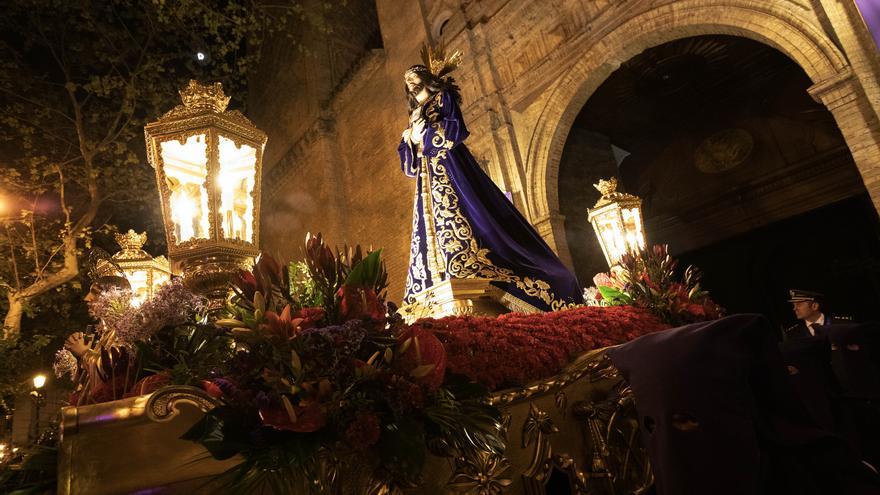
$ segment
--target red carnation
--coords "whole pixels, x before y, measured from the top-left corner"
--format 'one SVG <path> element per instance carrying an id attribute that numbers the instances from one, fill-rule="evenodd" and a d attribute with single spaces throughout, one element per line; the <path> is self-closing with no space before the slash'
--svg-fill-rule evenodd
<path id="1" fill-rule="evenodd" d="M 381 424 L 379 419 L 375 414 L 367 412 L 359 412 L 349 424 L 345 432 L 345 437 L 351 446 L 358 450 L 364 450 L 378 442 L 381 431 Z"/>

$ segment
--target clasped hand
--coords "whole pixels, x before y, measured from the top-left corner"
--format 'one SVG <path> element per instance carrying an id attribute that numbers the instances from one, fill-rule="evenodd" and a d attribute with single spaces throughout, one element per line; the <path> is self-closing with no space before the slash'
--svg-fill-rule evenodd
<path id="1" fill-rule="evenodd" d="M 83 332 L 76 332 L 67 337 L 65 342 L 64 347 L 71 351 L 75 356 L 80 357 L 89 349 L 85 342 L 85 338 Z"/>

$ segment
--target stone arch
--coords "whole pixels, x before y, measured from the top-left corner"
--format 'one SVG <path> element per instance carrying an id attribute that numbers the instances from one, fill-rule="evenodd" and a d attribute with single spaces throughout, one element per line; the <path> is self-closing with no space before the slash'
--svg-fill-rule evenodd
<path id="1" fill-rule="evenodd" d="M 814 83 L 811 92 L 816 99 L 825 99 L 816 92 L 825 88 L 837 88 L 852 75 L 845 57 L 822 31 L 794 13 L 795 4 L 781 7 L 776 3 L 745 0 L 686 0 L 673 2 L 647 10 L 625 20 L 596 42 L 589 40 L 577 62 L 553 86 L 549 97 L 541 110 L 529 142 L 526 169 L 528 184 L 528 214 L 540 233 L 565 261 L 571 259 L 559 210 L 558 175 L 563 148 L 575 118 L 594 91 L 624 62 L 649 48 L 678 39 L 702 35 L 731 35 L 749 38 L 775 48 L 796 62 Z M 838 125 L 846 137 L 843 121 L 838 118 Z M 571 51 L 579 50 L 580 46 L 572 46 Z"/>

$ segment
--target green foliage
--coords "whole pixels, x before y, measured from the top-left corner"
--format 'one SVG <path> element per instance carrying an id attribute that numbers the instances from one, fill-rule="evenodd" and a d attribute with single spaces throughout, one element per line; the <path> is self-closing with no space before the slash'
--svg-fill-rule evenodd
<path id="1" fill-rule="evenodd" d="M 4 402 L 4 398 L 9 399 L 19 393 L 29 390 L 31 386 L 30 379 L 37 371 L 42 371 L 39 366 L 41 361 L 40 357 L 43 351 L 52 340 L 52 336 L 44 335 L 36 335 L 31 337 L 19 337 L 7 339 L 0 339 L 0 406 Z"/>
<path id="2" fill-rule="evenodd" d="M 54 307 L 45 294 L 75 280 L 79 270 L 75 260 L 90 248 L 93 239 L 104 244 L 115 225 L 147 227 L 154 249 L 163 248 L 154 174 L 145 159 L 143 126 L 179 104 L 178 90 L 190 79 L 221 81 L 234 107 L 243 108 L 247 98 L 247 81 L 259 59 L 264 37 L 286 27 L 287 21 L 309 20 L 308 10 L 293 0 L 270 4 L 254 0 L 115 0 L 103 1 L 21 0 L 4 5 L 0 23 L 0 218 L 3 230 L 0 234 L 0 289 L 8 298 L 4 311 L 23 308 L 29 318 Z M 10 331 L 18 333 L 18 321 L 11 321 Z M 197 51 L 206 55 L 202 61 L 196 60 Z M 114 250 L 112 240 L 105 247 Z"/>
<path id="3" fill-rule="evenodd" d="M 315 282 L 310 276 L 308 266 L 305 261 L 293 261 L 288 266 L 288 276 L 290 281 L 289 288 L 290 295 L 294 301 L 298 301 L 300 307 L 319 307 L 323 306 L 323 294 L 319 291 Z"/>
<path id="4" fill-rule="evenodd" d="M 707 291 L 703 290 L 700 284 L 701 274 L 697 268 L 689 265 L 685 270 L 683 276 L 679 276 L 677 270 L 677 261 L 669 255 L 667 245 L 656 245 L 637 253 L 628 254 L 622 257 L 619 268 L 612 271 L 611 276 L 602 276 L 616 286 L 599 285 L 598 289 L 604 305 L 632 305 L 648 309 L 666 323 L 677 325 L 717 318 L 723 313 L 723 309 L 712 301 Z"/>
<path id="5" fill-rule="evenodd" d="M 141 370 L 137 376 L 153 373 L 168 373 L 171 384 L 188 385 L 198 385 L 201 380 L 214 374 L 222 373 L 233 354 L 234 343 L 228 333 L 212 325 L 191 324 L 163 328 L 147 341 L 136 342 L 138 359 Z"/>
<path id="6" fill-rule="evenodd" d="M 599 286 L 598 289 L 603 299 L 607 304 L 612 306 L 617 305 L 627 305 L 632 304 L 633 301 L 630 295 L 616 288 L 607 286 Z"/>

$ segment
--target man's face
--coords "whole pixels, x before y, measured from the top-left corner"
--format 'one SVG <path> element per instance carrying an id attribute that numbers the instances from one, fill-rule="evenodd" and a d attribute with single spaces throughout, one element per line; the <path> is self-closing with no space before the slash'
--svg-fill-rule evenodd
<path id="1" fill-rule="evenodd" d="M 803 320 L 808 319 L 812 320 L 819 316 L 819 304 L 813 301 L 800 301 L 791 303 L 797 318 Z"/>
<path id="2" fill-rule="evenodd" d="M 410 93 L 414 95 L 422 91 L 423 86 L 423 82 L 419 75 L 413 72 L 409 72 L 405 74 L 405 82 L 407 89 Z"/>

